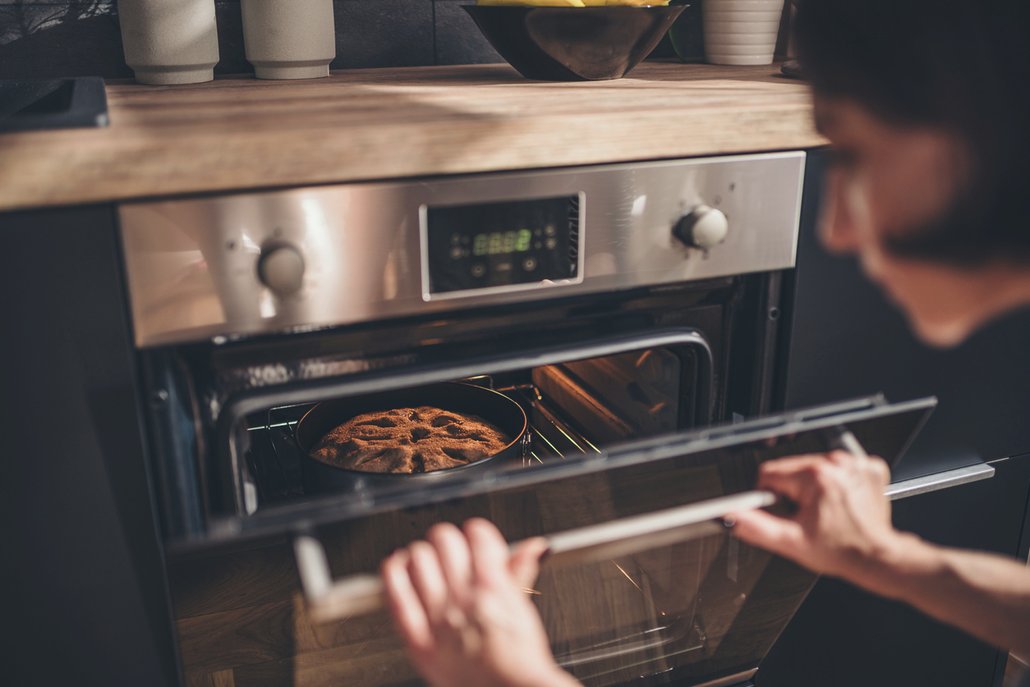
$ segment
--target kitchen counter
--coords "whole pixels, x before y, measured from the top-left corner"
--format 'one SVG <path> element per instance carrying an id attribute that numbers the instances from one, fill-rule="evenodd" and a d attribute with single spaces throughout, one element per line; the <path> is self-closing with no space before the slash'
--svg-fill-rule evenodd
<path id="1" fill-rule="evenodd" d="M 805 148 L 825 143 L 813 128 L 807 86 L 778 76 L 778 67 L 722 67 L 656 62 L 641 64 L 629 77 L 615 81 L 560 83 L 526 81 L 507 65 L 486 65 L 340 71 L 325 79 L 302 81 L 263 81 L 234 77 L 192 86 L 154 87 L 128 83 L 107 85 L 111 124 L 110 128 L 0 134 L 0 211 L 16 209 L 270 187 Z"/>

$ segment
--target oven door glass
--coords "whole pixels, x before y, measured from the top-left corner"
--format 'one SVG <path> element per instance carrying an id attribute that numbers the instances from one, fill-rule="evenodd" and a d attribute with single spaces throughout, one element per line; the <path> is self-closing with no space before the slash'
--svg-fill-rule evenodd
<path id="1" fill-rule="evenodd" d="M 433 523 L 482 516 L 493 520 L 511 541 L 544 534 L 558 547 L 529 593 L 538 605 L 558 662 L 587 685 L 613 685 L 639 680 L 671 680 L 684 685 L 745 683 L 807 594 L 816 577 L 785 560 L 742 544 L 722 531 L 716 510 L 687 526 L 656 528 L 584 546 L 571 545 L 560 533 L 630 520 L 660 511 L 682 511 L 684 505 L 729 502 L 753 487 L 758 464 L 771 458 L 833 449 L 846 427 L 869 451 L 895 462 L 935 404 L 931 399 L 892 406 L 874 399 L 619 446 L 594 459 L 539 466 L 438 488 L 427 494 L 398 493 L 355 509 L 351 518 L 308 531 L 302 539 L 321 542 L 333 575 L 339 578 L 375 571 L 384 556 L 424 534 Z M 318 592 L 308 586 L 309 614 L 338 623 L 337 632 L 369 634 L 367 646 L 374 647 L 373 636 L 390 637 L 389 624 L 380 613 L 362 617 L 340 607 L 330 588 Z M 379 657 L 382 670 L 371 683 L 365 673 L 361 684 L 399 684 L 413 677 L 399 653 Z M 340 685 L 359 678 L 344 660 L 335 666 Z M 299 555 L 302 579 L 312 579 L 311 562 Z"/>

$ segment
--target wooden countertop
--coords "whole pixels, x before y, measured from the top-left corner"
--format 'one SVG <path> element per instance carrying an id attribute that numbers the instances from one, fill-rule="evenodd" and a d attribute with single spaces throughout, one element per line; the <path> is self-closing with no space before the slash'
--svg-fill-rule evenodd
<path id="1" fill-rule="evenodd" d="M 0 134 L 0 210 L 295 185 L 804 148 L 824 143 L 813 129 L 807 86 L 779 77 L 777 67 L 721 67 L 653 62 L 640 65 L 629 77 L 613 81 L 565 83 L 530 82 L 506 65 L 487 65 L 339 71 L 327 79 L 304 81 L 264 81 L 237 77 L 193 86 L 153 87 L 130 84 L 108 84 L 110 128 Z"/>

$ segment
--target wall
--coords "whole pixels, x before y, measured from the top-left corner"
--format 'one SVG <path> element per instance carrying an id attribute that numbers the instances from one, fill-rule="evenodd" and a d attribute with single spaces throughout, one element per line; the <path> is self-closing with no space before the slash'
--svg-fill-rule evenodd
<path id="1" fill-rule="evenodd" d="M 332 68 L 346 68 L 502 62 L 460 6 L 472 0 L 334 0 L 336 23 L 337 55 Z M 0 78 L 14 78 L 97 75 L 107 78 L 133 77 L 124 61 L 115 0 L 0 0 Z M 215 73 L 230 74 L 253 72 L 244 55 L 239 0 L 216 0 L 221 59 Z"/>

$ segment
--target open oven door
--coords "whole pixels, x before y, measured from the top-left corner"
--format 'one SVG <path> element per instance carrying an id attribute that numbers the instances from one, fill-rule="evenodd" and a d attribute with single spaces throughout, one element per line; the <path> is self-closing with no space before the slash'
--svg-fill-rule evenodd
<path id="1" fill-rule="evenodd" d="M 543 534 L 552 545 L 533 593 L 559 663 L 587 685 L 637 684 L 746 685 L 809 591 L 816 577 L 783 559 L 745 545 L 728 535 L 720 523 L 722 516 L 743 508 L 770 506 L 770 495 L 752 490 L 759 464 L 772 458 L 844 447 L 876 454 L 895 464 L 936 403 L 933 398 L 892 405 L 878 397 L 619 446 L 594 457 L 452 482 L 430 492 L 378 495 L 375 505 L 344 523 L 297 533 L 295 549 L 310 616 L 318 621 L 345 621 L 356 631 L 366 613 L 381 605 L 379 578 L 369 574 L 390 551 L 423 534 L 431 523 L 480 516 L 491 518 L 511 541 Z M 891 491 L 900 496 L 991 476 L 991 467 L 974 467 L 924 483 L 893 485 Z M 333 579 L 330 569 L 346 579 Z"/>

